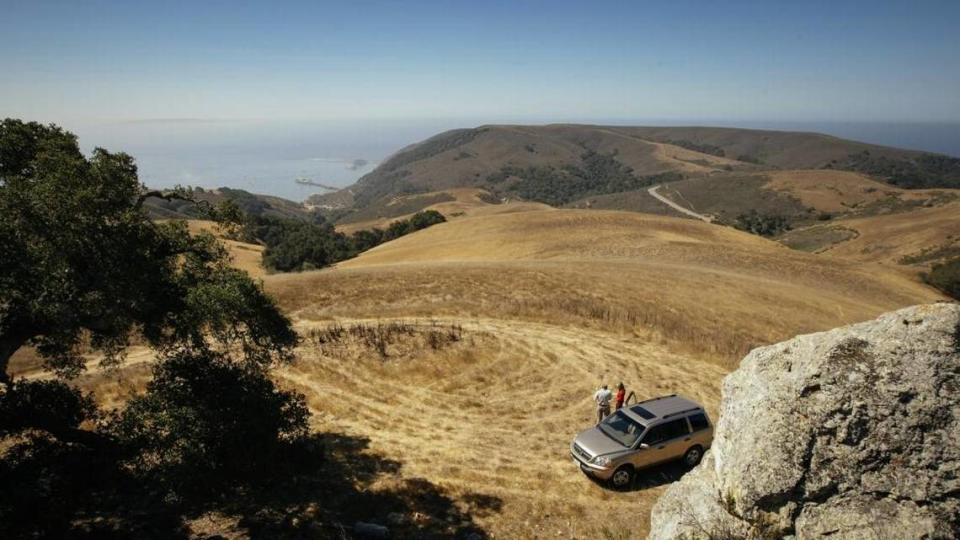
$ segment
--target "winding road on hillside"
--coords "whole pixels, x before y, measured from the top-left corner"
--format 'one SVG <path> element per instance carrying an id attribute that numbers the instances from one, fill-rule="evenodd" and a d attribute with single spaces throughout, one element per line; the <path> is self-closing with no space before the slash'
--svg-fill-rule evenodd
<path id="1" fill-rule="evenodd" d="M 658 184 L 648 189 L 648 193 L 655 198 L 674 209 L 684 214 L 705 222 L 710 223 L 712 222 L 712 218 L 708 216 L 695 212 L 678 204 L 664 196 L 658 193 L 658 189 L 664 184 Z"/>

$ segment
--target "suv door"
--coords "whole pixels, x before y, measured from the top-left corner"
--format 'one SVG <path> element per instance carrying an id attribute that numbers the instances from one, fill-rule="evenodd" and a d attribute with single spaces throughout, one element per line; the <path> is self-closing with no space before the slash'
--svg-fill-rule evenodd
<path id="1" fill-rule="evenodd" d="M 705 413 L 701 411 L 693 414 L 688 417 L 692 428 L 692 438 L 695 443 L 699 444 L 705 449 L 709 448 L 712 442 L 713 434 L 713 428 L 708 419 Z"/>
<path id="2" fill-rule="evenodd" d="M 690 432 L 686 418 L 682 417 L 677 419 L 668 421 L 648 429 L 639 443 L 647 445 L 647 447 L 638 447 L 634 464 L 640 467 L 662 462 L 681 457 L 686 450 L 685 444 L 678 444 L 689 438 Z"/>

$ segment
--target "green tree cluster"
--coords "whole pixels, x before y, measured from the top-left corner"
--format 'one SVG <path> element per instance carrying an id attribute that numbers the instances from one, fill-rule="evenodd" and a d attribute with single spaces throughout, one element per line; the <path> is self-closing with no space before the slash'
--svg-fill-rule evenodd
<path id="1" fill-rule="evenodd" d="M 748 232 L 762 236 L 769 237 L 775 236 L 787 231 L 791 228 L 789 220 L 786 216 L 775 214 L 760 213 L 755 210 L 749 212 L 740 214 L 735 219 L 733 224 L 735 228 Z"/>
<path id="2" fill-rule="evenodd" d="M 635 175 L 633 170 L 616 159 L 616 152 L 608 154 L 588 151 L 582 155 L 580 165 L 557 168 L 546 166 L 533 166 L 522 168 L 507 166 L 487 177 L 488 186 L 493 192 L 510 194 L 529 200 L 560 206 L 584 197 L 631 191 L 657 184 L 681 179 L 681 175 L 675 172 L 639 177 Z"/>
<path id="3" fill-rule="evenodd" d="M 932 188 L 960 188 L 960 158 L 936 154 L 924 153 L 912 158 L 893 157 L 873 154 L 868 150 L 857 153 L 852 153 L 842 160 L 834 160 L 825 167 L 858 172 L 878 178 L 896 186 L 909 189 Z"/>
<path id="4" fill-rule="evenodd" d="M 9 119 L 0 122 L 0 309 L 0 438 L 0 537 L 67 536 L 87 515 L 114 516 L 133 501 L 158 509 L 193 492 L 220 493 L 236 488 L 254 470 L 305 435 L 308 415 L 301 395 L 277 389 L 267 375 L 269 367 L 291 359 L 298 337 L 270 297 L 248 275 L 229 266 L 226 250 L 210 235 L 191 235 L 183 223 L 155 223 L 148 219 L 143 204 L 148 198 L 188 199 L 188 192 L 152 192 L 140 184 L 132 157 L 96 148 L 88 159 L 80 150 L 75 136 L 55 126 Z M 99 351 L 107 364 L 120 362 L 133 338 L 155 349 L 158 358 L 148 390 L 116 411 L 98 411 L 91 398 L 61 380 L 15 380 L 9 373 L 10 358 L 23 347 L 33 346 L 49 370 L 62 378 L 70 378 L 86 368 L 80 352 Z M 235 206 L 216 209 L 201 205 L 204 216 L 220 219 L 235 216 Z"/>
<path id="5" fill-rule="evenodd" d="M 377 228 L 359 231 L 349 236 L 339 232 L 319 214 L 315 214 L 312 221 L 289 220 L 262 216 L 247 216 L 243 227 L 239 234 L 240 238 L 248 242 L 261 243 L 266 246 L 263 263 L 268 269 L 281 272 L 301 271 L 321 268 L 352 257 L 377 245 L 445 221 L 444 215 L 432 210 L 417 212 L 410 219 L 393 221 L 384 231 Z"/>

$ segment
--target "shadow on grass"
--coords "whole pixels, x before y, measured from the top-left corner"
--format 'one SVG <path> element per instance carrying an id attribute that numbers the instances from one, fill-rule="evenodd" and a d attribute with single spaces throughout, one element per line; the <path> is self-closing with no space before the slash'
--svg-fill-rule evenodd
<path id="1" fill-rule="evenodd" d="M 638 471 L 635 475 L 632 485 L 626 488 L 617 490 L 626 492 L 647 490 L 675 482 L 681 479 L 683 475 L 692 470 L 681 461 L 674 461 L 642 469 Z M 589 475 L 585 475 L 593 481 L 597 485 L 610 490 L 616 490 L 609 483 L 597 479 Z"/>
<path id="2" fill-rule="evenodd" d="M 357 521 L 389 527 L 390 538 L 487 538 L 486 532 L 474 522 L 474 517 L 500 512 L 502 500 L 482 493 L 462 493 L 457 500 L 442 488 L 424 479 L 402 477 L 402 464 L 369 451 L 368 439 L 338 434 L 316 434 L 305 442 L 285 448 L 283 454 L 263 463 L 250 478 L 237 479 L 229 489 L 207 491 L 205 495 L 177 496 L 131 477 L 109 457 L 85 448 L 42 437 L 7 448 L 0 463 L 0 537 L 121 538 L 196 538 L 186 523 L 213 514 L 224 524 L 204 531 L 211 538 L 242 535 L 255 539 L 280 538 L 363 538 L 352 531 Z M 203 478 L 190 480 L 202 484 Z"/>

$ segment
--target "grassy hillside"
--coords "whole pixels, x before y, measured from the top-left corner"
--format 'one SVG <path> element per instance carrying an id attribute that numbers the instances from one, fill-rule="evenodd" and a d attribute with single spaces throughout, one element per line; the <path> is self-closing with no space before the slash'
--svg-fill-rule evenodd
<path id="1" fill-rule="evenodd" d="M 491 317 L 516 316 L 556 322 L 578 321 L 583 324 L 630 329 L 641 327 L 659 332 L 664 339 L 720 357 L 733 358 L 755 344 L 772 342 L 800 332 L 812 331 L 870 317 L 890 308 L 939 297 L 936 293 L 905 276 L 852 262 L 793 251 L 771 241 L 730 229 L 690 221 L 619 212 L 575 210 L 543 210 L 464 217 L 383 245 L 326 272 L 268 278 L 267 286 L 294 309 L 305 309 L 319 317 L 466 315 Z"/>
<path id="2" fill-rule="evenodd" d="M 309 201 L 343 223 L 380 218 L 386 204 L 397 197 L 464 187 L 483 188 L 500 197 L 515 197 L 556 205 L 574 204 L 587 198 L 597 198 L 602 206 L 607 195 L 634 191 L 657 183 L 722 173 L 748 173 L 786 169 L 814 169 L 856 171 L 885 183 L 911 188 L 960 186 L 960 159 L 845 140 L 820 134 L 702 127 L 636 127 L 569 125 L 517 126 L 492 125 L 446 132 L 400 150 L 346 191 L 314 197 Z M 423 207 L 438 201 L 422 200 Z"/>
<path id="3" fill-rule="evenodd" d="M 364 471 L 354 479 L 356 490 L 330 489 L 323 505 L 344 521 L 369 520 L 386 524 L 389 509 L 363 504 L 379 494 L 432 492 L 432 497 L 410 499 L 419 514 L 406 517 L 441 526 L 452 516 L 501 538 L 527 537 L 531 531 L 584 538 L 647 533 L 649 509 L 669 483 L 685 472 L 675 465 L 647 470 L 633 490 L 619 494 L 591 481 L 570 464 L 567 447 L 572 436 L 592 423 L 591 395 L 599 382 L 624 382 L 642 398 L 678 392 L 702 402 L 715 418 L 722 379 L 745 348 L 872 317 L 896 307 L 941 299 L 939 294 L 902 273 L 871 263 L 792 251 L 772 241 L 727 228 L 695 221 L 625 212 L 557 209 L 517 201 L 501 204 L 476 203 L 463 192 L 461 200 L 435 204 L 460 204 L 464 215 L 380 246 L 355 259 L 322 271 L 265 276 L 265 287 L 294 319 L 302 340 L 294 363 L 275 372 L 282 385 L 305 392 L 317 430 L 327 434 L 325 448 L 337 470 Z M 93 368 L 77 382 L 105 405 L 115 405 L 146 382 L 148 353 L 136 348 L 120 374 Z M 217 534 L 235 523 L 226 518 L 213 525 L 198 522 L 195 529 Z M 29 375 L 36 366 L 21 359 L 17 372 Z M 401 536 L 406 525 L 391 526 Z"/>
<path id="4" fill-rule="evenodd" d="M 295 316 L 303 334 L 312 337 L 302 348 L 299 361 L 284 376 L 289 383 L 305 391 L 324 428 L 370 441 L 370 451 L 402 462 L 402 473 L 381 478 L 381 487 L 415 476 L 446 487 L 448 495 L 470 508 L 476 522 L 497 537 L 525 537 L 530 530 L 602 538 L 604 529 L 646 535 L 649 507 L 682 469 L 661 466 L 645 474 L 635 490 L 616 494 L 586 479 L 570 464 L 566 449 L 573 434 L 591 424 L 590 395 L 598 383 L 623 381 L 643 397 L 677 392 L 694 397 L 715 412 L 721 379 L 739 353 L 748 347 L 875 316 L 896 307 L 943 298 L 939 294 L 904 275 L 874 265 L 793 251 L 771 241 L 724 227 L 687 220 L 621 212 L 515 207 L 513 203 L 474 208 L 469 214 L 381 246 L 327 271 L 267 276 L 266 287 Z M 387 336 L 384 356 L 350 336 L 357 324 L 380 329 Z M 458 342 L 444 344 L 421 336 L 446 333 L 451 324 L 463 330 Z M 397 320 L 402 330 L 386 331 Z"/>

